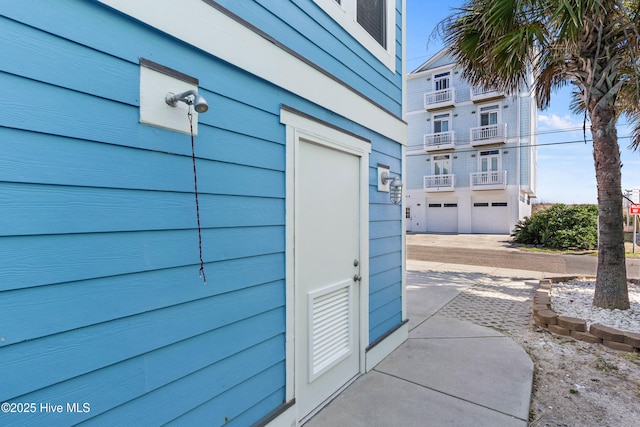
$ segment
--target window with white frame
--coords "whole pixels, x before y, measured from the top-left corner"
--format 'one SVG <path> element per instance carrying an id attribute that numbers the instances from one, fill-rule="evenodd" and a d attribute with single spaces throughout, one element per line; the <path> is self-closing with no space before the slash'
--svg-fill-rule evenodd
<path id="1" fill-rule="evenodd" d="M 436 91 L 448 89 L 451 87 L 451 82 L 450 80 L 451 74 L 448 70 L 447 72 L 439 73 L 434 75 L 434 90 Z"/>
<path id="2" fill-rule="evenodd" d="M 442 155 L 434 155 L 432 159 L 432 175 L 430 179 L 430 185 L 440 187 L 448 187 L 452 186 L 453 181 L 450 175 L 450 163 L 451 159 L 449 154 Z"/>
<path id="3" fill-rule="evenodd" d="M 447 144 L 452 142 L 451 135 L 449 132 L 450 128 L 451 113 L 444 113 L 442 114 L 437 114 L 433 116 L 433 144 Z"/>
<path id="4" fill-rule="evenodd" d="M 450 127 L 450 117 L 451 117 L 450 113 L 446 113 L 442 114 L 438 114 L 433 116 L 433 133 L 437 133 L 448 132 Z"/>
<path id="5" fill-rule="evenodd" d="M 489 150 L 480 152 L 478 157 L 479 161 L 479 172 L 492 172 L 499 171 L 501 167 L 501 155 L 500 150 Z"/>
<path id="6" fill-rule="evenodd" d="M 450 174 L 450 154 L 444 155 L 434 155 L 432 161 L 432 175 L 446 175 Z"/>
<path id="7" fill-rule="evenodd" d="M 391 70 L 395 72 L 396 63 L 395 52 L 395 28 L 396 24 L 395 1 L 389 0 L 314 0 L 322 9 Z"/>
<path id="8" fill-rule="evenodd" d="M 479 119 L 480 121 L 479 126 L 486 126 L 497 125 L 499 122 L 499 118 L 500 106 L 497 104 L 494 105 L 486 106 L 480 108 L 480 112 Z"/>
<path id="9" fill-rule="evenodd" d="M 387 0 L 357 0 L 356 7 L 357 22 L 383 47 L 386 48 L 387 43 L 386 32 L 386 4 Z"/>

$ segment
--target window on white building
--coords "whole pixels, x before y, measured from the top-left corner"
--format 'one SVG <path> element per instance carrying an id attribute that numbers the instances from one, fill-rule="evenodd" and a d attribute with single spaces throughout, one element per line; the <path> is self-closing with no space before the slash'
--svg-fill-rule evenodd
<path id="1" fill-rule="evenodd" d="M 499 122 L 499 105 L 495 105 L 487 106 L 480 108 L 480 126 L 484 126 L 497 125 Z"/>
<path id="2" fill-rule="evenodd" d="M 449 132 L 450 112 L 445 114 L 439 114 L 433 116 L 433 132 L 436 133 Z"/>
<path id="3" fill-rule="evenodd" d="M 496 171 L 500 170 L 501 166 L 501 155 L 500 150 L 490 150 L 488 151 L 483 151 L 479 153 L 479 170 L 482 172 L 487 172 Z"/>
<path id="4" fill-rule="evenodd" d="M 450 174 L 450 154 L 444 155 L 434 155 L 432 161 L 432 175 L 446 175 Z"/>
<path id="5" fill-rule="evenodd" d="M 445 73 L 440 73 L 435 75 L 434 78 L 434 90 L 436 91 L 443 90 L 447 89 L 451 87 L 450 76 L 451 72 L 443 72 Z"/>

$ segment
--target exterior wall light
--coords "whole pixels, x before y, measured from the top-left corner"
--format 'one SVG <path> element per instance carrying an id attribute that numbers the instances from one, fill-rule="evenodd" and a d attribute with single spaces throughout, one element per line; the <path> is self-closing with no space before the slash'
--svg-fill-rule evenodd
<path id="1" fill-rule="evenodd" d="M 381 175 L 381 180 L 383 185 L 389 184 L 390 201 L 394 204 L 399 204 L 402 200 L 402 189 L 403 185 L 401 181 L 398 177 L 391 178 L 388 172 L 383 172 Z"/>

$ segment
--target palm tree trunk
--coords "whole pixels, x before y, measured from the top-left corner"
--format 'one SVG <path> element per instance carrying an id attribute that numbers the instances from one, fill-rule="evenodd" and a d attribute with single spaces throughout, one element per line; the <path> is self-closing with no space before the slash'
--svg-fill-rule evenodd
<path id="1" fill-rule="evenodd" d="M 593 305 L 609 309 L 629 309 L 623 227 L 620 149 L 617 140 L 615 107 L 612 100 L 610 105 L 592 104 L 589 110 L 592 126 L 594 157 L 598 196 L 598 208 L 599 234 L 597 275 Z"/>

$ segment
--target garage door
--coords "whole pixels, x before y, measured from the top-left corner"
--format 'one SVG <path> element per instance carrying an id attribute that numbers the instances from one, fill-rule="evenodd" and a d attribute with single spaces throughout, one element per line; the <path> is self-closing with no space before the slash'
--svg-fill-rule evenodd
<path id="1" fill-rule="evenodd" d="M 508 219 L 508 206 L 507 202 L 499 201 L 490 202 L 482 201 L 477 201 L 473 203 L 472 212 L 472 233 L 483 234 L 510 234 Z"/>
<path id="2" fill-rule="evenodd" d="M 437 232 L 456 233 L 458 230 L 458 210 L 457 203 L 453 202 L 428 202 L 426 208 L 426 224 L 427 232 Z"/>

